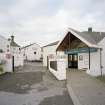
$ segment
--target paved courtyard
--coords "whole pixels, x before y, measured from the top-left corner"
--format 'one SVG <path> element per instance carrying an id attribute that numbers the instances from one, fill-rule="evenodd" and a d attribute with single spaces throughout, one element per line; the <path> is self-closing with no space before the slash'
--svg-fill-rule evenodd
<path id="1" fill-rule="evenodd" d="M 14 73 L 8 73 L 1 76 L 0 77 L 0 105 L 73 105 L 71 98 L 69 96 L 66 86 L 66 81 L 60 81 L 56 80 L 56 78 L 47 70 L 45 69 L 47 68 L 43 68 L 41 63 L 26 63 L 24 67 L 22 68 L 16 69 Z"/>
<path id="2" fill-rule="evenodd" d="M 76 105 L 105 105 L 105 84 L 102 82 L 98 80 L 94 77 L 91 76 L 87 74 L 86 73 L 85 71 L 75 70 L 71 69 L 67 71 L 67 87 L 74 103 Z"/>

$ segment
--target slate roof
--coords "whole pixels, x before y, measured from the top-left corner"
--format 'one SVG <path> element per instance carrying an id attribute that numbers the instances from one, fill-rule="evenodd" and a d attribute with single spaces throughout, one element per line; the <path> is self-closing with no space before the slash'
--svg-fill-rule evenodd
<path id="1" fill-rule="evenodd" d="M 82 37 L 89 42 L 93 44 L 97 44 L 96 45 L 105 37 L 105 32 L 93 32 L 95 31 L 91 32 L 85 31 L 84 32 L 80 32 L 76 30 L 69 28 L 80 36 Z"/>
<path id="2" fill-rule="evenodd" d="M 46 47 L 56 45 L 60 42 L 59 41 L 55 41 L 57 42 L 54 42 L 44 46 L 42 47 Z"/>
<path id="3" fill-rule="evenodd" d="M 97 32 L 91 31 L 93 32 L 86 31 L 80 32 L 74 29 L 70 28 L 68 28 L 68 30 L 66 32 L 66 35 L 69 35 L 67 33 L 69 33 L 70 32 L 82 41 L 90 47 L 100 48 L 100 46 L 98 46 L 98 44 L 104 37 L 105 39 L 105 32 Z M 57 51 L 59 47 L 60 46 L 66 36 L 64 36 L 62 40 L 58 43 L 57 47 Z"/>
<path id="4" fill-rule="evenodd" d="M 12 41 L 11 41 L 10 45 L 14 47 L 20 47 L 16 42 Z"/>
<path id="5" fill-rule="evenodd" d="M 82 33 L 86 34 L 90 34 L 97 44 L 98 43 L 105 37 L 105 32 L 94 32 L 94 31 L 90 33 L 88 31 L 82 32 Z"/>

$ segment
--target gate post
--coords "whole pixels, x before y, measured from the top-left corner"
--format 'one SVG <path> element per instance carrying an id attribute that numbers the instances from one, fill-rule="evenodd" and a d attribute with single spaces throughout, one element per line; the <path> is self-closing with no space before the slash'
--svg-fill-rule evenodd
<path id="1" fill-rule="evenodd" d="M 14 73 L 14 56 L 12 56 L 12 70 Z"/>

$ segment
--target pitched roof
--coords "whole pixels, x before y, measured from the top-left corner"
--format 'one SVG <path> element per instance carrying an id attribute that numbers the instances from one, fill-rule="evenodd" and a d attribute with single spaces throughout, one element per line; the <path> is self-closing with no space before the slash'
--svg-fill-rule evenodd
<path id="1" fill-rule="evenodd" d="M 20 47 L 16 42 L 12 41 L 11 41 L 10 45 L 14 47 Z"/>
<path id="2" fill-rule="evenodd" d="M 94 39 L 96 43 L 99 43 L 105 36 L 105 32 L 94 32 L 94 31 L 90 33 L 91 32 L 85 31 L 83 32 L 81 32 L 87 35 L 90 34 L 93 39 Z"/>
<path id="3" fill-rule="evenodd" d="M 5 36 L 0 35 L 0 39 L 1 38 L 8 41 L 9 40 L 4 37 Z"/>
<path id="4" fill-rule="evenodd" d="M 55 41 L 57 42 L 54 42 L 44 46 L 42 47 L 46 47 L 56 45 L 60 42 L 59 41 Z"/>
<path id="5" fill-rule="evenodd" d="M 74 29 L 70 28 L 69 28 L 66 33 L 66 36 L 68 32 L 70 32 L 82 41 L 90 47 L 95 47 L 99 48 L 98 44 L 105 36 L 105 32 L 93 32 L 95 31 L 91 32 L 85 31 L 84 32 L 80 32 Z M 65 37 L 64 35 L 64 37 L 59 43 L 57 47 L 58 48 Z"/>
<path id="6" fill-rule="evenodd" d="M 94 31 L 93 32 L 88 32 L 88 31 L 80 32 L 73 29 L 70 29 L 80 36 L 81 39 L 84 39 L 87 42 L 86 44 L 88 45 L 89 44 L 91 48 L 91 45 L 93 45 L 93 46 L 96 45 L 97 46 L 97 44 L 105 37 L 105 32 L 94 32 Z M 87 43 L 89 43 L 87 44 Z"/>
<path id="7" fill-rule="evenodd" d="M 80 32 L 73 29 L 70 30 L 72 30 L 80 36 L 87 40 L 89 42 L 93 44 L 96 44 L 100 42 L 105 36 L 105 32 L 93 32 L 95 31 L 91 32 L 86 31 Z"/>
<path id="8" fill-rule="evenodd" d="M 29 47 L 35 44 L 39 46 L 38 44 L 34 43 L 27 45 L 21 48 L 22 49 Z"/>

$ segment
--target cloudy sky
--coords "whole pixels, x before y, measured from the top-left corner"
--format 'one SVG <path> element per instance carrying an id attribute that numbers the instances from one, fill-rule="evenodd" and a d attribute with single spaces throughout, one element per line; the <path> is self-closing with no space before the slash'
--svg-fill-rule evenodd
<path id="1" fill-rule="evenodd" d="M 6 37 L 7 38 L 13 34 L 15 35 L 15 39 L 18 43 L 19 44 L 23 46 L 23 45 L 35 42 L 41 45 L 44 45 L 50 42 L 56 41 L 62 37 L 64 31 L 69 27 L 82 31 L 85 30 L 87 30 L 88 27 L 94 27 L 92 28 L 96 31 L 105 31 L 105 0 L 0 0 L 0 34 Z"/>

